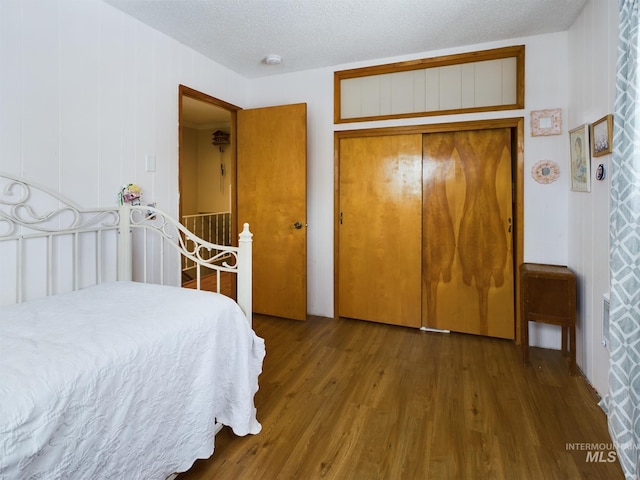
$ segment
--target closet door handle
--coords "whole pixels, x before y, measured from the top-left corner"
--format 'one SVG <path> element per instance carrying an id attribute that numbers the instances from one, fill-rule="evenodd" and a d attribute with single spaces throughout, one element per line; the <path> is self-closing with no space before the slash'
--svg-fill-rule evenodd
<path id="1" fill-rule="evenodd" d="M 301 222 L 298 221 L 294 223 L 293 226 L 296 229 L 301 229 L 303 225 Z"/>

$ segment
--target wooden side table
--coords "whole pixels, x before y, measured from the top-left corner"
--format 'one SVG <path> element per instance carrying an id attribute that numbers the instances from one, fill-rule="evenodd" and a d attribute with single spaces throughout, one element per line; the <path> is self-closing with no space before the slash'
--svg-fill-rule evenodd
<path id="1" fill-rule="evenodd" d="M 572 375 L 576 374 L 576 278 L 574 273 L 565 266 L 525 263 L 520 266 L 522 351 L 524 364 L 529 365 L 529 342 L 528 325 L 532 321 L 561 326 L 562 330 L 562 343 L 561 348 L 564 356 L 569 356 L 569 368 Z"/>

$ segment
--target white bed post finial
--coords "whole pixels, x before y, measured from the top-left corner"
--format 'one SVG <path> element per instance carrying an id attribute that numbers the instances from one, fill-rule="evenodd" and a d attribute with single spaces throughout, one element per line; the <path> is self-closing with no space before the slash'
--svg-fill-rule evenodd
<path id="1" fill-rule="evenodd" d="M 249 223 L 244 223 L 242 232 L 239 235 L 238 269 L 237 286 L 237 302 L 245 314 L 251 326 L 252 324 L 252 238 L 253 234 L 249 230 Z"/>
<path id="2" fill-rule="evenodd" d="M 130 224 L 131 207 L 125 203 L 119 207 L 118 247 L 117 254 L 118 259 L 117 268 L 117 281 L 132 281 L 132 234 Z"/>

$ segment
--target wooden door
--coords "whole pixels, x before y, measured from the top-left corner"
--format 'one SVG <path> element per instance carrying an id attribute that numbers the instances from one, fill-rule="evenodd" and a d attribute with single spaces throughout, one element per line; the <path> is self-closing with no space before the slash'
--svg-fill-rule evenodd
<path id="1" fill-rule="evenodd" d="M 339 181 L 339 225 L 338 312 L 339 316 L 407 326 L 421 327 L 421 204 L 422 134 L 356 138 L 344 138 L 340 140 Z"/>
<path id="2" fill-rule="evenodd" d="M 509 128 L 425 134 L 423 148 L 423 323 L 426 327 L 505 338 L 514 338 L 514 295 L 513 282 L 511 136 Z"/>
<path id="3" fill-rule="evenodd" d="M 306 104 L 290 105 L 237 111 L 237 220 L 239 231 L 243 223 L 248 222 L 253 233 L 253 304 L 254 312 L 291 319 L 305 320 L 307 310 L 306 271 Z"/>

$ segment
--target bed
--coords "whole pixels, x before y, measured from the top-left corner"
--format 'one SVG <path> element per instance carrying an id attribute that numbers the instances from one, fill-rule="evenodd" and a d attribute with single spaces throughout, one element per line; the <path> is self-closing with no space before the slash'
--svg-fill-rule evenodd
<path id="1" fill-rule="evenodd" d="M 213 453 L 215 433 L 225 424 L 238 435 L 260 433 L 254 401 L 265 352 L 263 340 L 256 335 L 251 326 L 251 234 L 246 224 L 236 246 L 221 246 L 202 241 L 156 207 L 124 204 L 117 207 L 84 210 L 55 192 L 10 175 L 0 174 L 0 405 L 0 479 L 45 479 L 91 478 L 164 479 L 188 469 L 197 458 L 208 458 Z M 180 288 L 180 257 L 184 255 L 197 264 L 196 287 L 200 286 L 201 272 L 210 270 L 219 282 L 221 273 L 237 276 L 235 300 L 219 293 Z"/>

